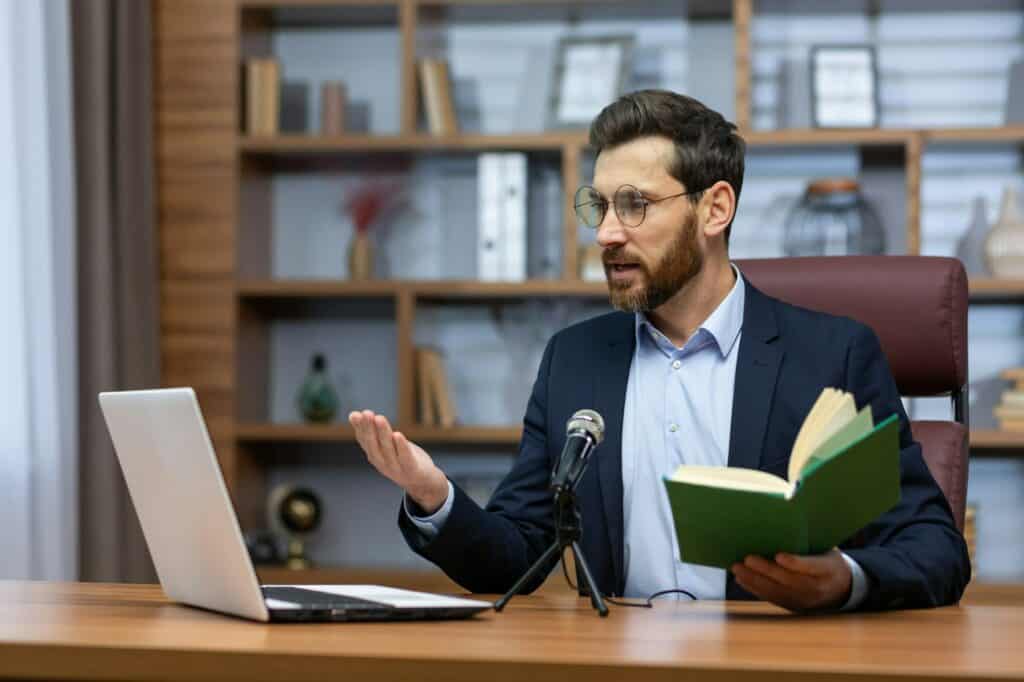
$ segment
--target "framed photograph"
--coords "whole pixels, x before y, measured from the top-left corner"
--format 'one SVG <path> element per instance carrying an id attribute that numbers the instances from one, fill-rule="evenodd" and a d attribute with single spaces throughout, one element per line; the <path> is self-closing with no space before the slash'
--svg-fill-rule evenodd
<path id="1" fill-rule="evenodd" d="M 810 62 L 812 113 L 812 124 L 818 128 L 876 128 L 880 123 L 876 53 L 873 46 L 858 44 L 854 45 L 820 45 L 811 47 Z"/>
<path id="2" fill-rule="evenodd" d="M 576 37 L 564 38 L 559 42 L 554 67 L 548 124 L 548 128 L 587 128 L 597 114 L 621 94 L 622 88 L 630 72 L 633 42 L 632 36 L 615 36 Z"/>

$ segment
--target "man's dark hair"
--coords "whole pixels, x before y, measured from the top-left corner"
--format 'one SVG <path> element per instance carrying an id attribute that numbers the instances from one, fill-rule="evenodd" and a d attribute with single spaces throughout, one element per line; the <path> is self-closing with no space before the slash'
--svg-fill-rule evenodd
<path id="1" fill-rule="evenodd" d="M 670 139 L 675 146 L 675 158 L 666 171 L 682 183 L 687 191 L 702 190 L 721 180 L 732 185 L 738 203 L 744 171 L 745 143 L 736 131 L 736 126 L 725 119 L 722 115 L 690 97 L 669 91 L 650 89 L 626 94 L 604 108 L 592 122 L 589 133 L 589 143 L 599 155 L 602 150 L 615 147 L 641 137 L 660 136 Z M 731 221 L 724 232 L 727 244 L 732 226 Z M 691 202 L 696 203 L 703 194 L 690 196 Z"/>

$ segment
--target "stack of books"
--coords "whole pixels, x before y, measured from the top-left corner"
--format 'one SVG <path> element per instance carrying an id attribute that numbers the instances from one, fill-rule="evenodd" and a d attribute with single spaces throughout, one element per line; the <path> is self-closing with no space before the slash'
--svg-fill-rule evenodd
<path id="1" fill-rule="evenodd" d="M 420 87 L 429 131 L 434 136 L 449 136 L 458 134 L 458 125 L 453 96 L 453 90 L 447 62 L 440 59 L 426 58 L 419 61 Z"/>
<path id="2" fill-rule="evenodd" d="M 1009 390 L 1003 391 L 1000 402 L 994 409 L 994 414 L 998 421 L 1001 431 L 1024 431 L 1024 368 L 1007 369 L 1001 373 L 1001 378 L 1014 382 L 1014 386 Z"/>
<path id="3" fill-rule="evenodd" d="M 442 356 L 436 349 L 418 346 L 415 350 L 415 368 L 417 383 L 417 393 L 420 425 L 432 426 L 453 427 L 457 420 L 457 415 L 446 378 Z"/>
<path id="4" fill-rule="evenodd" d="M 249 135 L 276 135 L 280 128 L 280 65 L 277 60 L 270 58 L 254 58 L 245 61 L 244 80 L 244 90 L 245 114 L 244 129 Z"/>

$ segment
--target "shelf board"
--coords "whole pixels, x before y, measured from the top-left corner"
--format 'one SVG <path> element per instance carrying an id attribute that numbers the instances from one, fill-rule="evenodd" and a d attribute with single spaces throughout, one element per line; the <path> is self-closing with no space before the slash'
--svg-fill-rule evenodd
<path id="1" fill-rule="evenodd" d="M 494 445 L 517 445 L 520 441 L 522 431 L 520 427 L 482 426 L 430 427 L 415 426 L 402 431 L 410 440 L 420 443 L 448 443 Z"/>
<path id="2" fill-rule="evenodd" d="M 240 152 L 254 154 L 293 155 L 344 152 L 360 153 L 377 152 L 480 151 L 503 149 L 534 151 L 557 151 L 566 146 L 587 147 L 586 131 L 554 131 L 550 132 L 508 134 L 463 134 L 451 136 L 434 136 L 427 134 L 397 135 L 376 135 L 360 134 L 333 136 L 282 134 L 271 136 L 239 135 L 237 144 Z M 792 129 L 740 131 L 749 147 L 845 145 L 895 147 L 904 146 L 913 136 L 922 136 L 926 142 L 949 143 L 1024 142 L 1024 124 L 1004 127 L 931 129 Z"/>
<path id="3" fill-rule="evenodd" d="M 291 424 L 240 423 L 235 425 L 235 436 L 237 441 L 258 442 L 355 442 L 354 429 L 346 424 L 340 423 L 321 425 Z"/>
<path id="4" fill-rule="evenodd" d="M 1011 299 L 1024 297 L 1024 279 L 1012 279 L 969 277 L 969 290 L 971 299 Z"/>
<path id="5" fill-rule="evenodd" d="M 788 130 L 748 131 L 740 132 L 750 147 L 775 146 L 851 145 L 866 146 L 903 146 L 914 135 L 914 131 L 901 129 L 790 129 Z"/>
<path id="6" fill-rule="evenodd" d="M 438 281 L 413 283 L 410 287 L 418 298 L 434 300 L 511 298 L 526 297 L 581 297 L 606 298 L 608 294 L 607 284 L 603 282 L 589 282 L 578 280 L 532 280 L 523 282 Z"/>
<path id="7" fill-rule="evenodd" d="M 961 143 L 994 142 L 1024 142 L 1024 125 L 1011 125 L 1007 126 L 972 128 L 927 129 L 921 130 L 926 142 Z"/>
<path id="8" fill-rule="evenodd" d="M 990 430 L 972 429 L 970 433 L 970 447 L 973 449 L 986 449 L 999 450 L 1024 448 L 1024 431 L 1020 432 L 1015 432 L 995 430 Z"/>
<path id="9" fill-rule="evenodd" d="M 299 298 L 367 298 L 396 296 L 403 292 L 409 292 L 416 297 L 431 300 L 491 299 L 554 296 L 603 298 L 607 296 L 607 285 L 603 282 L 587 282 L 575 280 L 531 280 L 523 282 L 481 282 L 473 280 L 447 280 L 427 281 L 383 280 L 364 282 L 356 282 L 341 280 L 243 280 L 236 283 L 236 294 L 241 298 L 252 299 Z"/>
<path id="10" fill-rule="evenodd" d="M 584 132 L 555 132 L 551 133 L 492 135 L 471 134 L 450 136 L 433 136 L 425 134 L 403 135 L 352 135 L 330 136 L 309 135 L 243 136 L 238 137 L 238 148 L 242 153 L 287 155 L 328 153 L 335 152 L 389 152 L 454 151 L 481 151 L 506 149 L 544 151 L 557 151 L 566 146 L 583 146 L 587 140 Z"/>
<path id="11" fill-rule="evenodd" d="M 344 423 L 335 423 L 326 425 L 290 424 L 238 423 L 235 427 L 235 440 L 247 442 L 356 442 L 353 428 Z M 410 440 L 420 443 L 474 444 L 489 445 L 515 445 L 519 443 L 521 428 L 517 426 L 457 426 L 448 428 L 412 426 L 401 430 Z"/>
<path id="12" fill-rule="evenodd" d="M 262 298 L 266 299 L 283 298 L 383 298 L 395 296 L 398 292 L 401 284 L 393 280 L 353 281 L 341 280 L 241 280 L 236 282 L 236 294 L 242 298 Z"/>

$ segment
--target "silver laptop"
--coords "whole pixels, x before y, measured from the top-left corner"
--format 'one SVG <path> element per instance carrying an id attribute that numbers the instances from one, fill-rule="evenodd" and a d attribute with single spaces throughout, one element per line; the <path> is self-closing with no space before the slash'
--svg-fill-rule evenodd
<path id="1" fill-rule="evenodd" d="M 492 603 L 372 585 L 260 585 L 245 546 L 197 400 L 192 388 L 100 393 L 99 402 L 162 587 L 169 598 L 188 605 L 260 621 L 332 621 L 436 619 L 463 618 L 493 607 Z"/>

